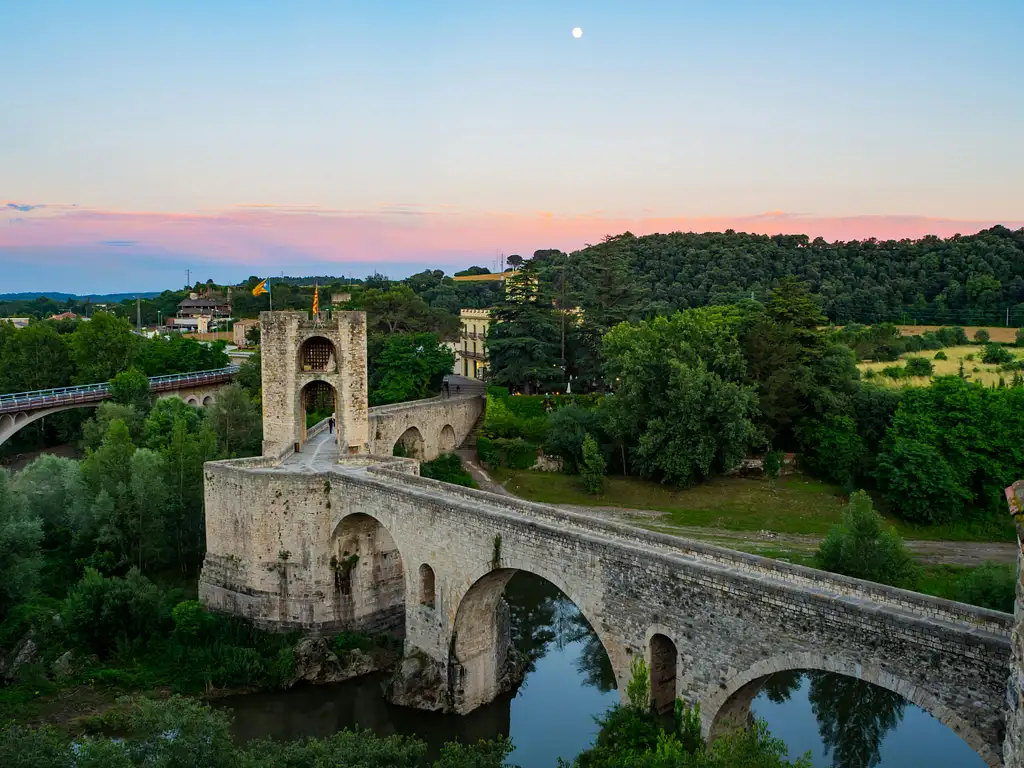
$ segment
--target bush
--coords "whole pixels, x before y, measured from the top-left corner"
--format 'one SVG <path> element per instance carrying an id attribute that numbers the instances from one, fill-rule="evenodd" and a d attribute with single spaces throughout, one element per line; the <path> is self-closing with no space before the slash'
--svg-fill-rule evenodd
<path id="1" fill-rule="evenodd" d="M 992 563 L 986 563 L 964 576 L 958 586 L 957 600 L 963 602 L 1009 613 L 1014 611 L 1016 580 L 1016 568 L 1012 565 L 1003 565 Z"/>
<path id="2" fill-rule="evenodd" d="M 1019 328 L 1021 329 L 1017 329 L 1015 336 L 1015 342 L 1016 346 L 1020 347 L 1024 347 L 1024 328 Z"/>
<path id="3" fill-rule="evenodd" d="M 884 521 L 874 509 L 871 499 L 865 491 L 858 491 L 851 495 L 849 504 L 840 524 L 833 526 L 820 546 L 816 556 L 818 567 L 832 572 L 895 586 L 902 586 L 912 583 L 914 578 L 914 565 L 901 540 L 891 527 L 886 531 Z"/>
<path id="4" fill-rule="evenodd" d="M 982 328 L 977 330 L 974 335 L 975 341 L 979 343 L 985 344 L 989 343 L 990 339 L 990 335 L 988 331 Z"/>
<path id="5" fill-rule="evenodd" d="M 573 473 L 578 472 L 583 460 L 583 444 L 588 433 L 595 436 L 595 440 L 600 441 L 602 433 L 601 414 L 598 410 L 582 408 L 576 405 L 568 405 L 551 413 L 549 430 L 543 444 L 545 454 L 562 457 L 566 471 Z"/>
<path id="6" fill-rule="evenodd" d="M 1012 364 L 1016 362 L 1016 357 L 1007 349 L 1001 345 L 993 343 L 987 343 L 982 352 L 981 361 L 985 364 L 995 365 Z"/>
<path id="7" fill-rule="evenodd" d="M 824 421 L 806 432 L 801 461 L 812 473 L 851 489 L 866 452 L 864 442 L 858 434 L 856 421 L 851 416 L 828 416 Z"/>
<path id="8" fill-rule="evenodd" d="M 169 617 L 164 597 L 159 588 L 134 568 L 124 578 L 104 576 L 88 567 L 83 577 L 68 593 L 62 611 L 62 621 L 71 638 L 81 647 L 89 650 L 102 658 L 108 657 L 120 644 L 125 645 L 145 641 L 169 627 Z"/>
<path id="9" fill-rule="evenodd" d="M 502 467 L 514 469 L 530 469 L 537 461 L 537 444 L 518 438 L 494 438 L 478 437 L 477 444 L 477 454 L 481 461 L 489 467 Z"/>
<path id="10" fill-rule="evenodd" d="M 444 454 L 433 461 L 420 463 L 420 476 L 471 488 L 476 488 L 477 486 L 471 475 L 463 466 L 459 456 L 453 453 Z"/>
<path id="11" fill-rule="evenodd" d="M 947 360 L 948 358 L 945 352 L 940 350 L 934 355 L 934 360 Z"/>
<path id="12" fill-rule="evenodd" d="M 582 462 L 580 470 L 584 485 L 588 492 L 595 495 L 601 494 L 603 490 L 606 467 L 606 463 L 596 442 L 590 434 L 586 434 L 582 446 Z"/>
<path id="13" fill-rule="evenodd" d="M 881 375 L 895 380 L 903 378 L 905 374 L 905 369 L 901 366 L 889 366 L 881 370 Z"/>
<path id="14" fill-rule="evenodd" d="M 908 357 L 905 361 L 905 375 L 914 377 L 923 376 L 932 376 L 934 368 L 931 362 L 925 358 L 921 357 Z"/>

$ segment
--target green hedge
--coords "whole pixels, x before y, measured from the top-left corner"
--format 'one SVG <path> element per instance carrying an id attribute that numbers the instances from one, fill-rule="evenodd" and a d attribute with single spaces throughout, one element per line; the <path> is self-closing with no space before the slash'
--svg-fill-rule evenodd
<path id="1" fill-rule="evenodd" d="M 478 458 L 486 465 L 490 467 L 502 467 L 514 469 L 530 469 L 536 462 L 538 448 L 537 444 L 518 438 L 489 438 L 481 435 L 477 441 L 477 450 Z"/>

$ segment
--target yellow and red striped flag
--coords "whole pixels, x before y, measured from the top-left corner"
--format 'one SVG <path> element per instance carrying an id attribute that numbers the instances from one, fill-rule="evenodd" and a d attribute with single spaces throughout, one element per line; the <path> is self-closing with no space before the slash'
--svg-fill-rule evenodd
<path id="1" fill-rule="evenodd" d="M 313 298 L 312 309 L 313 314 L 316 315 L 319 310 L 318 289 L 318 285 L 315 283 Z"/>

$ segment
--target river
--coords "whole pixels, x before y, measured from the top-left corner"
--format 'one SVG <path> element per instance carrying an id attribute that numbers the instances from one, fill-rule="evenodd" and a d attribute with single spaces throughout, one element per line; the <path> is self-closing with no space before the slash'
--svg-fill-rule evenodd
<path id="1" fill-rule="evenodd" d="M 391 706 L 380 696 L 384 676 L 370 676 L 331 686 L 315 686 L 225 698 L 217 704 L 234 710 L 234 734 L 239 741 L 267 737 L 286 739 L 329 735 L 341 729 L 359 726 L 383 735 L 398 734 L 415 735 L 427 742 L 433 756 L 447 740 L 475 741 L 509 734 L 516 748 L 509 761 L 523 768 L 554 768 L 559 757 L 570 759 L 591 744 L 598 730 L 594 718 L 619 701 L 610 665 L 600 643 L 573 604 L 548 582 L 527 574 L 516 574 L 506 588 L 517 645 L 530 657 L 529 672 L 518 691 L 464 716 L 444 715 Z M 815 768 L 984 768 L 984 762 L 952 731 L 902 697 L 871 684 L 829 673 L 795 671 L 770 676 L 751 707 L 756 716 L 765 720 L 772 735 L 784 740 L 792 757 L 810 750 Z"/>

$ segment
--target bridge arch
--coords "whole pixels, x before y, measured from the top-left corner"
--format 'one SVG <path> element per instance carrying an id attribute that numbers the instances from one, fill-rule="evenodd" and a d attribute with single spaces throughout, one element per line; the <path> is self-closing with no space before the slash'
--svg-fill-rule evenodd
<path id="1" fill-rule="evenodd" d="M 439 445 L 440 453 L 447 453 L 453 451 L 457 446 L 457 439 L 454 429 L 451 424 L 445 424 L 440 432 Z"/>
<path id="2" fill-rule="evenodd" d="M 321 379 L 315 379 L 306 383 L 301 389 L 299 395 L 300 434 L 305 438 L 307 426 L 308 416 L 314 414 L 321 418 L 326 418 L 336 413 L 338 408 L 338 393 L 332 384 Z M 339 428 L 335 433 L 341 433 Z"/>
<path id="3" fill-rule="evenodd" d="M 191 396 L 186 399 L 187 404 L 193 407 L 199 407 L 199 402 L 197 397 Z"/>
<path id="4" fill-rule="evenodd" d="M 202 407 L 206 408 L 211 406 L 214 402 L 214 399 L 212 395 L 205 395 L 202 400 Z"/>
<path id="5" fill-rule="evenodd" d="M 337 617 L 347 631 L 402 632 L 405 620 L 406 589 L 403 559 L 391 533 L 379 519 L 365 513 L 359 512 L 347 515 L 338 522 L 331 537 L 330 556 L 327 564 L 333 573 L 333 598 Z"/>
<path id="6" fill-rule="evenodd" d="M 651 704 L 658 713 L 672 712 L 679 687 L 679 652 L 674 633 L 667 628 L 660 625 L 654 625 L 646 632 L 646 651 L 649 673 Z"/>
<path id="7" fill-rule="evenodd" d="M 456 711 L 464 714 L 492 701 L 500 694 L 509 690 L 518 682 L 518 661 L 509 641 L 510 622 L 507 607 L 502 598 L 506 585 L 517 572 L 524 572 L 545 580 L 559 589 L 575 606 L 597 637 L 612 666 L 618 688 L 624 691 L 623 662 L 629 667 L 624 651 L 609 641 L 602 627 L 589 618 L 594 612 L 555 574 L 530 568 L 502 567 L 488 570 L 477 578 L 462 595 L 450 627 L 451 631 L 448 655 L 449 681 Z"/>
<path id="8" fill-rule="evenodd" d="M 392 449 L 392 454 L 414 458 L 421 460 L 425 458 L 425 448 L 423 436 L 419 429 L 415 426 L 410 426 L 399 436 Z"/>
<path id="9" fill-rule="evenodd" d="M 934 717 L 965 741 L 989 765 L 995 768 L 1003 765 L 998 744 L 992 745 L 972 726 L 946 705 L 921 688 L 886 671 L 879 666 L 848 661 L 831 654 L 812 652 L 792 652 L 777 655 L 760 661 L 721 684 L 716 684 L 708 688 L 700 700 L 703 731 L 705 738 L 713 738 L 730 726 L 724 720 L 730 719 L 743 722 L 749 719 L 749 706 L 767 678 L 776 673 L 795 671 L 819 671 L 836 673 L 874 684 L 897 694 Z"/>

